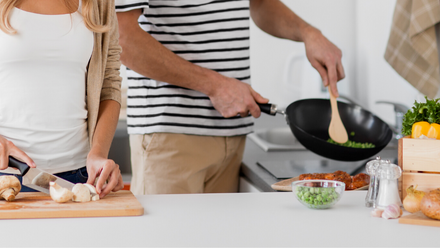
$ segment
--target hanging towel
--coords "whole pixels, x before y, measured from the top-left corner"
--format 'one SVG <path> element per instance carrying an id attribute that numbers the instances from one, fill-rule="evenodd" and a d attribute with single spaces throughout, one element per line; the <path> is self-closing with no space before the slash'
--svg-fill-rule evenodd
<path id="1" fill-rule="evenodd" d="M 436 95 L 440 86 L 439 63 L 435 29 L 435 25 L 440 22 L 440 5 L 439 0 L 397 0 L 394 13 L 390 35 L 385 54 L 386 61 L 405 79 L 418 90 L 430 98 L 434 98 Z"/>

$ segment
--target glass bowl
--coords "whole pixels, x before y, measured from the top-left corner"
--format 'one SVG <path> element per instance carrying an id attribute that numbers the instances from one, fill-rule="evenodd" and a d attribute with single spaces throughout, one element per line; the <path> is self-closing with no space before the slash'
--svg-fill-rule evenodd
<path id="1" fill-rule="evenodd" d="M 329 208 L 336 204 L 342 196 L 342 195 L 345 190 L 345 183 L 337 181 L 327 180 L 302 180 L 292 182 L 292 191 L 295 195 L 299 202 L 309 208 L 314 209 L 324 209 Z"/>

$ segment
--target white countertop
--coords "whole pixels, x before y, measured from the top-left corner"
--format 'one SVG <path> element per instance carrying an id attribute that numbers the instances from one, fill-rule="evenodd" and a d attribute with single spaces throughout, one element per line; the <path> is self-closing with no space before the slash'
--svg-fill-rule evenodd
<path id="1" fill-rule="evenodd" d="M 291 192 L 211 194 L 136 196 L 146 211 L 142 217 L 112 217 L 10 220 L 0 220 L 1 247 L 24 246 L 40 246 L 49 247 L 58 246 L 90 247 L 103 246 L 107 247 L 162 246 L 254 246 L 292 246 L 307 247 L 314 246 L 353 247 L 357 246 L 370 247 L 384 246 L 405 247 L 439 246 L 438 236 L 440 229 L 433 227 L 399 224 L 397 220 L 388 220 L 370 217 L 371 209 L 364 207 L 366 191 L 346 192 L 335 207 L 325 210 L 311 210 L 300 204 Z"/>

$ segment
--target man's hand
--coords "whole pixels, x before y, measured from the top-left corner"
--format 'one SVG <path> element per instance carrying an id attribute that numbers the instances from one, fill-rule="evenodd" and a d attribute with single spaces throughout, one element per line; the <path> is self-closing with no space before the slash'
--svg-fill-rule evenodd
<path id="1" fill-rule="evenodd" d="M 120 44 L 123 50 L 121 56 L 121 60 L 126 66 L 140 74 L 156 80 L 191 89 L 201 92 L 209 96 L 215 109 L 219 111 L 224 117 L 232 117 L 238 114 L 248 117 L 249 113 L 256 117 L 260 117 L 260 110 L 256 102 L 261 103 L 266 103 L 269 101 L 262 97 L 257 93 L 248 85 L 235 79 L 226 77 L 212 70 L 198 66 L 180 57 L 169 50 L 154 38 L 139 27 L 138 18 L 143 12 L 139 9 L 126 12 L 117 13 L 118 19 L 120 38 Z"/>
<path id="2" fill-rule="evenodd" d="M 307 57 L 311 64 L 319 73 L 322 79 L 324 86 L 329 86 L 329 88 L 335 97 L 339 96 L 337 88 L 337 82 L 345 77 L 345 75 L 341 60 L 342 54 L 341 50 L 338 48 L 325 37 L 324 37 L 320 31 L 310 26 L 304 35 L 304 41 L 306 49 L 306 53 Z"/>
<path id="3" fill-rule="evenodd" d="M 214 90 L 211 94 L 208 94 L 213 105 L 215 109 L 219 111 L 221 115 L 227 118 L 237 116 L 238 114 L 243 117 L 249 116 L 249 112 L 253 117 L 258 118 L 261 113 L 260 109 L 256 103 L 268 103 L 269 100 L 261 96 L 260 94 L 253 90 L 251 86 L 238 80 L 231 78 L 221 76 L 219 81 L 216 82 L 216 86 Z"/>
<path id="4" fill-rule="evenodd" d="M 0 170 L 3 170 L 8 168 L 9 160 L 9 156 L 11 156 L 25 163 L 29 166 L 33 168 L 37 167 L 36 166 L 33 160 L 24 152 L 15 146 L 11 141 L 4 138 L 4 137 L 0 136 Z"/>
<path id="5" fill-rule="evenodd" d="M 322 34 L 319 30 L 308 24 L 287 7 L 284 3 L 279 0 L 252 0 L 250 3 L 250 11 L 253 20 L 260 29 L 276 37 L 283 38 L 295 41 L 304 41 L 306 48 L 306 54 L 311 64 L 320 73 L 324 86 L 330 86 L 330 89 L 334 96 L 339 96 L 337 89 L 336 83 L 345 77 L 344 70 L 341 61 L 342 54 L 340 50 L 325 37 Z"/>
<path id="6" fill-rule="evenodd" d="M 87 165 L 88 179 L 87 183 L 94 185 L 96 178 L 99 177 L 99 178 L 95 186 L 100 197 L 102 198 L 112 191 L 115 192 L 123 188 L 123 182 L 120 170 L 118 165 L 112 160 L 101 157 L 93 154 L 89 154 L 87 161 Z"/>

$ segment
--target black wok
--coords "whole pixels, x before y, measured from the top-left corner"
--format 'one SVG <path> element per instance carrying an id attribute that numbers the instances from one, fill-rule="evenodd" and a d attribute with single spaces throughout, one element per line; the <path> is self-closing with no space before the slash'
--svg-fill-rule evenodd
<path id="1" fill-rule="evenodd" d="M 284 114 L 292 132 L 296 138 L 304 147 L 317 154 L 327 158 L 342 161 L 360 161 L 372 157 L 382 150 L 390 141 L 392 137 L 392 132 L 389 126 L 378 117 L 356 105 L 349 104 L 342 102 L 338 102 L 338 108 L 341 119 L 348 133 L 350 140 L 363 143 L 368 142 L 374 144 L 375 148 L 351 148 L 338 145 L 327 142 L 329 138 L 328 129 L 331 118 L 331 108 L 329 99 L 305 99 L 291 103 L 287 108 Z M 273 115 L 281 112 L 276 110 L 276 105 L 268 104 L 259 104 L 261 111 Z M 349 135 L 353 132 L 354 136 Z"/>

